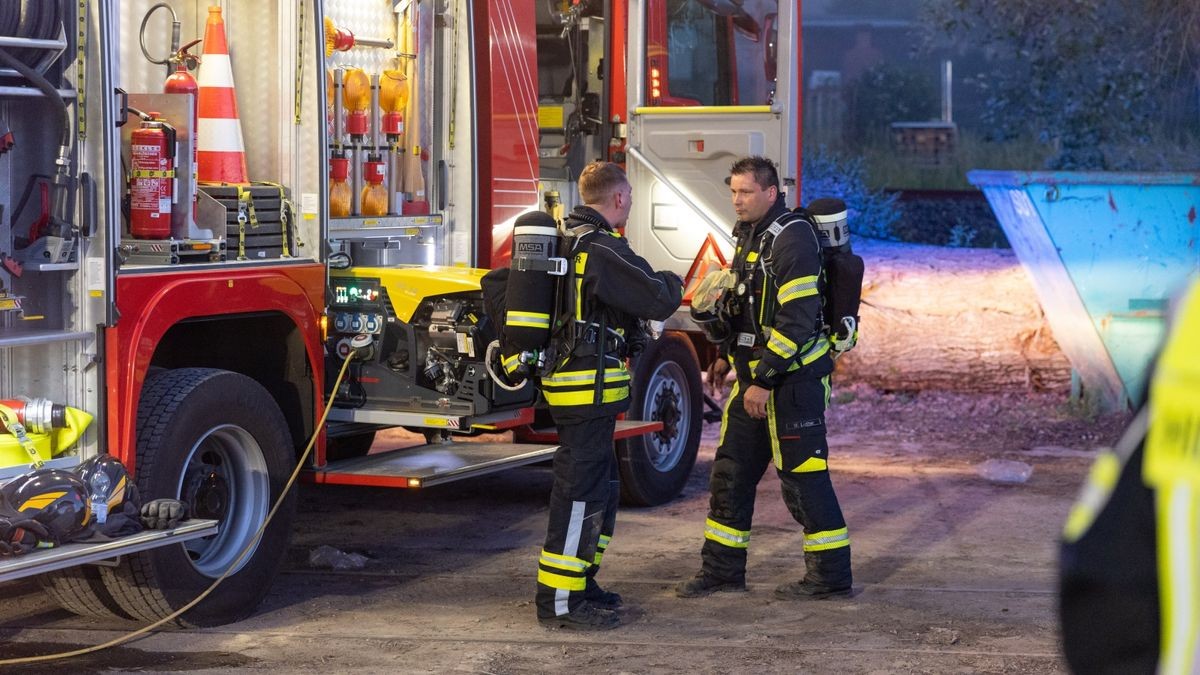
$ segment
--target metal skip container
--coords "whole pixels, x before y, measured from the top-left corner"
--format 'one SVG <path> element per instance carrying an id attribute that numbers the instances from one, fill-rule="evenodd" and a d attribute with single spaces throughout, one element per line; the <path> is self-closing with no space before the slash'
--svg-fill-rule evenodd
<path id="1" fill-rule="evenodd" d="M 968 181 L 982 189 L 1024 268 L 1028 272 L 1055 338 L 1074 368 L 1084 395 L 1102 410 L 1118 410 L 1142 399 L 1150 364 L 1164 336 L 1169 301 L 1200 271 L 1200 173 L 1030 172 L 976 170 L 968 173 Z"/>

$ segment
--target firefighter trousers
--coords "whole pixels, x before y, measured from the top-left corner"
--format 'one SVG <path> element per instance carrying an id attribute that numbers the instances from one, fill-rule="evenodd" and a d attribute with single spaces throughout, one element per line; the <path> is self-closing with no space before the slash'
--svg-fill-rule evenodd
<path id="1" fill-rule="evenodd" d="M 547 535 L 539 560 L 536 599 L 538 617 L 545 618 L 564 615 L 576 610 L 584 600 L 585 592 L 597 571 L 614 529 L 619 495 L 618 473 L 613 444 L 616 415 L 588 419 L 555 413 L 560 445 L 553 458 L 554 483 L 551 492 Z"/>
<path id="2" fill-rule="evenodd" d="M 829 376 L 818 379 L 804 379 L 782 384 L 770 392 L 766 419 L 752 419 L 744 409 L 742 393 L 745 383 L 736 383 L 724 410 L 720 441 L 710 477 L 710 505 L 702 551 L 703 573 L 713 580 L 744 582 L 756 488 L 768 465 L 774 463 L 781 481 L 782 496 L 787 507 L 804 532 L 803 552 L 807 570 L 804 580 L 822 587 L 841 589 L 851 586 L 850 542 L 845 521 L 828 472 L 824 411 L 828 401 Z"/>

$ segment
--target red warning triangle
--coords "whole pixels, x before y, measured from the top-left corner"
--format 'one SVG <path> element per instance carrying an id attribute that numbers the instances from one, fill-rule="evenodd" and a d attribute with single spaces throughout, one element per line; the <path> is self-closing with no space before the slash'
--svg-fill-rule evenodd
<path id="1" fill-rule="evenodd" d="M 684 303 L 690 304 L 694 292 L 700 281 L 712 271 L 722 269 L 727 266 L 727 262 L 717 242 L 711 233 L 707 235 L 684 280 Z"/>

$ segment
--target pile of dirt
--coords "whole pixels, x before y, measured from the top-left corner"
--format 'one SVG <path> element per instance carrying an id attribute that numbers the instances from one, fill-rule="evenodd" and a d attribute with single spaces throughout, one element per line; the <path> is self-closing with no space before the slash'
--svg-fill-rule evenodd
<path id="1" fill-rule="evenodd" d="M 907 442 L 943 443 L 955 446 L 966 452 L 978 451 L 981 455 L 994 456 L 1000 453 L 1046 452 L 1056 449 L 1088 450 L 1114 444 L 1131 418 L 1130 413 L 1093 414 L 1058 392 L 1005 392 L 993 394 L 974 394 L 931 390 L 916 392 L 887 392 L 859 383 L 842 387 L 835 386 L 827 421 L 830 432 L 893 438 Z"/>

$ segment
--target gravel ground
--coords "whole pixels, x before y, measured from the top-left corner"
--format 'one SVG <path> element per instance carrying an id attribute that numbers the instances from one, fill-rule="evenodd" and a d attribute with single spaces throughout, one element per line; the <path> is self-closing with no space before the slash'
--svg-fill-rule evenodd
<path id="1" fill-rule="evenodd" d="M 850 600 L 807 603 L 776 601 L 773 586 L 802 575 L 801 536 L 779 497 L 778 481 L 770 471 L 761 484 L 748 569 L 750 592 L 685 601 L 673 597 L 671 587 L 697 570 L 716 426 L 708 425 L 696 470 L 680 498 L 660 507 L 623 510 L 599 580 L 627 598 L 622 627 L 600 635 L 547 631 L 536 624 L 532 602 L 536 555 L 544 533 L 550 472 L 541 465 L 415 492 L 383 489 L 301 486 L 301 507 L 287 564 L 258 613 L 244 622 L 216 629 L 159 632 L 122 647 L 53 666 L 55 672 L 537 673 L 574 671 L 607 673 L 744 672 L 767 673 L 1059 673 L 1065 669 L 1058 653 L 1054 591 L 1057 534 L 1097 446 L 1113 444 L 1127 416 L 1087 417 L 1056 394 L 891 394 L 853 386 L 837 390 L 829 418 L 832 470 L 852 534 L 857 594 Z M 38 654 L 98 643 L 137 626 L 70 616 L 49 602 L 31 582 L 0 585 L 0 657 Z M 364 569 L 334 572 L 310 567 L 308 554 L 322 544 L 367 557 Z M 1033 471 L 1024 483 L 994 483 L 979 475 L 986 460 L 1021 461 Z M 50 672 L 50 665 L 12 672 Z"/>

